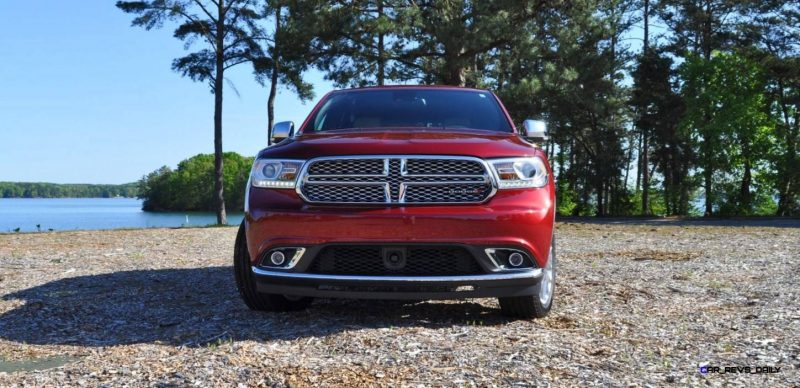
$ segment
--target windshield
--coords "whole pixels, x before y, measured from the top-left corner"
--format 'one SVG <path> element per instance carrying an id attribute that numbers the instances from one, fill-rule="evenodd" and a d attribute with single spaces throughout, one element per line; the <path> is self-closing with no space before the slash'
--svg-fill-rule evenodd
<path id="1" fill-rule="evenodd" d="M 433 89 L 387 89 L 385 90 L 362 90 L 351 92 L 333 93 L 323 104 L 312 117 L 305 131 L 314 132 L 344 129 L 375 128 L 461 128 L 508 132 L 513 131 L 500 106 L 491 93 L 472 90 Z"/>

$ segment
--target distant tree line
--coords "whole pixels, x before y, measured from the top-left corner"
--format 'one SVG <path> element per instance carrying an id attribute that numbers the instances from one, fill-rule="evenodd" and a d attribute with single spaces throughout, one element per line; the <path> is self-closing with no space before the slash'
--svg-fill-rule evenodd
<path id="1" fill-rule="evenodd" d="M 214 186 L 214 154 L 200 154 L 180 162 L 175 170 L 165 166 L 143 177 L 138 183 L 138 197 L 143 200 L 143 210 L 150 211 L 215 211 L 215 203 L 213 194 Z M 224 161 L 225 201 L 230 211 L 242 211 L 244 204 L 244 196 L 253 160 L 253 157 L 245 157 L 233 152 L 223 153 Z"/>
<path id="2" fill-rule="evenodd" d="M 11 182 L 0 182 L 0 198 L 91 198 L 136 197 L 138 188 L 137 183 L 132 183 L 117 185 L 89 184 L 65 184 L 43 183 Z"/>
<path id="3" fill-rule="evenodd" d="M 547 147 L 558 183 L 558 213 L 572 215 L 800 215 L 800 1 L 794 0 L 372 0 L 155 0 L 118 2 L 117 7 L 136 15 L 133 24 L 150 29 L 170 20 L 178 22 L 175 35 L 200 49 L 174 62 L 173 69 L 195 80 L 208 82 L 215 99 L 215 182 L 214 196 L 219 219 L 224 218 L 224 195 L 221 126 L 223 72 L 234 65 L 251 64 L 256 81 L 269 87 L 267 121 L 271 126 L 276 87 L 284 85 L 306 100 L 314 96 L 303 76 L 308 69 L 317 68 L 338 86 L 361 86 L 397 83 L 446 84 L 490 89 L 501 97 L 516 120 L 532 117 L 547 119 L 554 134 Z"/>

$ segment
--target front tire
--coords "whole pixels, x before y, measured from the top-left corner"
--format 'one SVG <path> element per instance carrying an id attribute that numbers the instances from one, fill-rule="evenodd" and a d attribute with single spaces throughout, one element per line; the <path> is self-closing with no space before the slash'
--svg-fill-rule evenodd
<path id="1" fill-rule="evenodd" d="M 313 299 L 308 297 L 288 297 L 283 295 L 271 294 L 264 294 L 257 292 L 255 281 L 252 273 L 250 256 L 247 247 L 244 220 L 239 228 L 236 239 L 234 250 L 234 269 L 237 288 L 240 295 L 244 302 L 250 309 L 258 311 L 267 311 L 278 312 L 302 310 L 308 307 L 311 303 Z"/>
<path id="2" fill-rule="evenodd" d="M 552 307 L 554 295 L 556 268 L 555 239 L 553 241 L 550 251 L 547 264 L 543 269 L 542 278 L 537 286 L 537 292 L 533 295 L 499 298 L 499 302 L 502 314 L 512 317 L 525 319 L 536 318 L 543 318 L 548 314 Z"/>

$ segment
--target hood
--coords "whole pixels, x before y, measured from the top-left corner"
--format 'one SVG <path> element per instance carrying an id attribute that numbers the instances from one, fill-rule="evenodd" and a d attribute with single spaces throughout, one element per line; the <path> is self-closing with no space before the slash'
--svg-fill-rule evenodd
<path id="1" fill-rule="evenodd" d="M 257 157 L 307 159 L 324 156 L 365 155 L 448 155 L 471 156 L 489 158 L 538 155 L 541 151 L 514 133 L 459 129 L 392 129 L 382 128 L 378 130 L 361 130 L 333 131 L 325 133 L 303 134 L 261 151 Z"/>

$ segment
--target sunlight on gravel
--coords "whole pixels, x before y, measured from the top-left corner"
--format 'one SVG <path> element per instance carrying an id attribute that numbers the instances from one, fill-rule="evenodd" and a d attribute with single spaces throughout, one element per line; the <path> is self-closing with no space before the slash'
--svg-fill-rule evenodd
<path id="1" fill-rule="evenodd" d="M 308 311 L 296 313 L 260 313 L 248 311 L 236 293 L 231 265 L 235 228 L 125 230 L 121 231 L 0 234 L 0 386 L 57 385 L 191 385 L 212 386 L 223 384 L 312 386 L 317 385 L 595 385 L 650 384 L 771 386 L 800 384 L 800 228 L 625 225 L 559 223 L 557 235 L 559 263 L 555 304 L 550 316 L 542 320 L 516 321 L 503 318 L 494 299 L 422 302 L 317 300 Z M 699 363 L 717 366 L 780 366 L 777 374 L 699 374 Z"/>

